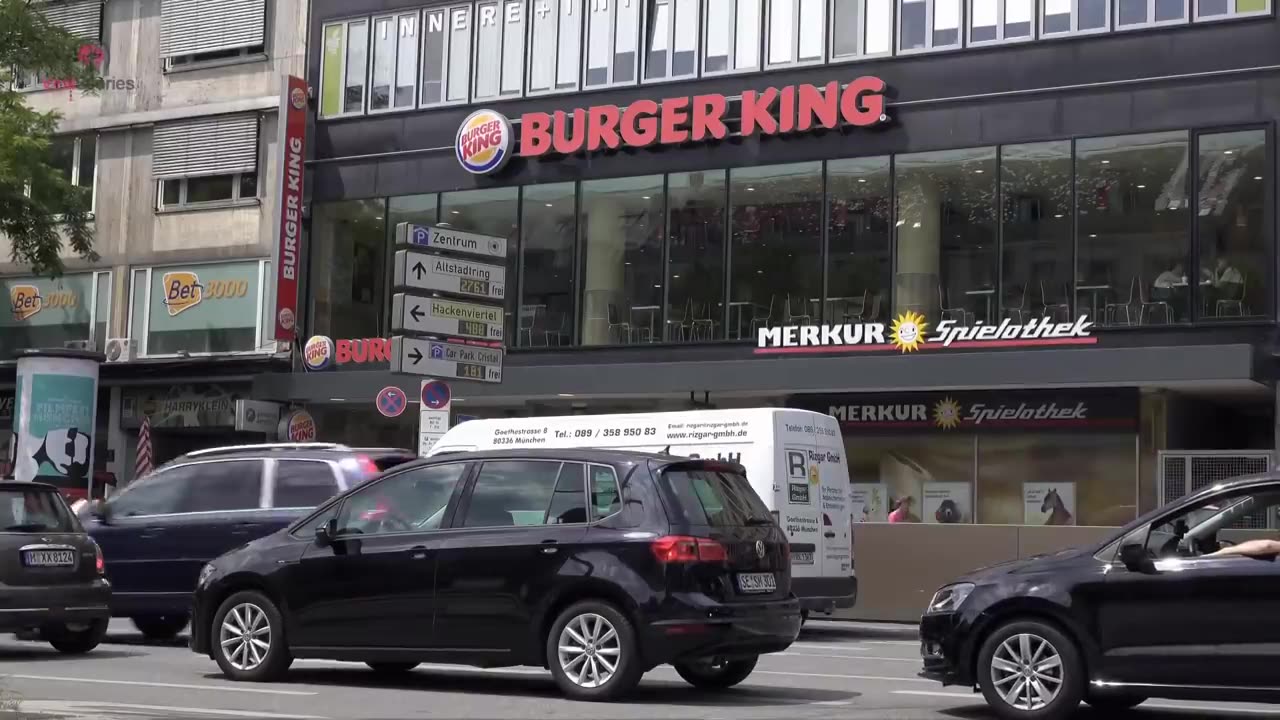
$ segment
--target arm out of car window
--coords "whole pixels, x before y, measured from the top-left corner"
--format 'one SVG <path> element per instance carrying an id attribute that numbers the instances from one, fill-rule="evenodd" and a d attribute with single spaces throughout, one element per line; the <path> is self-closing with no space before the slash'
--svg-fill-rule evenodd
<path id="1" fill-rule="evenodd" d="M 1208 555 L 1208 557 L 1221 556 L 1242 556 L 1271 559 L 1280 554 L 1280 541 L 1265 539 L 1256 539 L 1247 541 L 1221 549 Z"/>

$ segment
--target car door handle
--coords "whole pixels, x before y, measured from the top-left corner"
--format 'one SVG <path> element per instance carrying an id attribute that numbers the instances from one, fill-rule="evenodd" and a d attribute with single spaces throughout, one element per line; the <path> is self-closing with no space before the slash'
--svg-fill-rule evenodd
<path id="1" fill-rule="evenodd" d="M 428 554 L 426 546 L 416 546 L 410 549 L 410 558 L 414 560 L 421 560 L 426 559 Z"/>
<path id="2" fill-rule="evenodd" d="M 249 522 L 241 522 L 234 525 L 232 529 L 232 534 L 241 535 L 247 534 L 256 529 L 261 527 L 261 524 Z"/>
<path id="3" fill-rule="evenodd" d="M 142 538 L 152 538 L 163 534 L 165 529 L 164 527 L 157 526 L 155 527 L 147 527 L 143 528 L 139 536 Z"/>
<path id="4" fill-rule="evenodd" d="M 558 547 L 553 546 L 558 542 L 554 539 L 546 539 L 540 542 L 542 546 L 541 552 L 544 554 L 554 554 L 558 552 Z"/>

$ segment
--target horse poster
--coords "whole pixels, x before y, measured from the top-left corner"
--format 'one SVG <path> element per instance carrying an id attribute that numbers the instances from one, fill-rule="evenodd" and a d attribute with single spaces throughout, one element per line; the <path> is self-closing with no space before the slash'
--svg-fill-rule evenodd
<path id="1" fill-rule="evenodd" d="M 1047 483 L 1043 482 L 1023 482 L 1024 502 L 1024 523 L 1030 525 L 1076 525 L 1076 497 L 1074 482 Z"/>

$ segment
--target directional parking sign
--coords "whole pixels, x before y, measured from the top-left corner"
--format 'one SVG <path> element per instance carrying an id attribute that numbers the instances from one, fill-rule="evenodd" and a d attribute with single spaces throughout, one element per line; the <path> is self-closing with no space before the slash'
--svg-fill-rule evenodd
<path id="1" fill-rule="evenodd" d="M 408 245 L 431 250 L 441 250 L 472 255 L 505 259 L 507 255 L 507 238 L 491 236 L 457 230 L 448 227 L 416 225 L 408 223 L 401 223 L 396 226 L 396 241 L 398 245 Z"/>
<path id="2" fill-rule="evenodd" d="M 390 366 L 391 372 L 437 377 L 462 379 L 497 383 L 502 381 L 503 350 L 499 348 L 397 336 L 392 338 Z"/>
<path id="3" fill-rule="evenodd" d="M 501 300 L 505 298 L 505 267 L 406 250 L 395 253 L 394 272 L 394 282 L 397 288 L 443 292 L 489 300 Z"/>
<path id="4" fill-rule="evenodd" d="M 491 306 L 439 298 L 428 298 L 398 293 L 393 296 L 392 321 L 394 331 L 419 334 L 442 335 L 500 342 L 504 337 L 504 310 L 502 306 Z"/>

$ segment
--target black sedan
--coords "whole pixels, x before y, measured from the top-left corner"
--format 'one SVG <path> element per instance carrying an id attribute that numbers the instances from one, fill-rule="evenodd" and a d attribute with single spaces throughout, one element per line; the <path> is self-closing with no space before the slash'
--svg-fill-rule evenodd
<path id="1" fill-rule="evenodd" d="M 1280 676 L 1274 669 L 1280 654 L 1280 566 L 1275 562 L 1280 546 L 1275 537 L 1280 518 L 1280 473 L 1227 482 L 1189 496 L 1138 519 L 1101 544 L 1012 562 L 971 573 L 939 589 L 919 624 L 925 676 L 943 683 L 978 688 L 999 716 L 1013 720 L 1055 720 L 1069 716 L 1081 701 L 1110 712 L 1131 708 L 1151 697 L 1228 701 L 1280 702 Z"/>
<path id="2" fill-rule="evenodd" d="M 0 632 L 35 633 L 63 653 L 85 653 L 97 646 L 105 635 L 109 618 L 110 583 L 103 577 L 104 563 L 100 549 L 88 536 L 55 487 L 29 482 L 0 482 Z"/>

